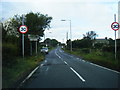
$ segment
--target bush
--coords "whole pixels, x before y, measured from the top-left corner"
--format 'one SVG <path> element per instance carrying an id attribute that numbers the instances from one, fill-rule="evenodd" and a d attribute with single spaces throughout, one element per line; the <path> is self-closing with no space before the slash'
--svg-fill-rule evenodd
<path id="1" fill-rule="evenodd" d="M 105 52 L 110 52 L 114 53 L 114 46 L 103 46 L 102 51 Z"/>
<path id="2" fill-rule="evenodd" d="M 18 50 L 17 45 L 10 43 L 4 43 L 2 46 L 2 59 L 3 63 L 2 61 L 4 67 L 5 66 L 8 65 L 6 66 L 13 64 L 17 62 L 16 60 L 15 60 L 18 54 Z"/>
<path id="3" fill-rule="evenodd" d="M 88 48 L 84 48 L 80 50 L 84 53 L 90 53 L 90 49 Z"/>

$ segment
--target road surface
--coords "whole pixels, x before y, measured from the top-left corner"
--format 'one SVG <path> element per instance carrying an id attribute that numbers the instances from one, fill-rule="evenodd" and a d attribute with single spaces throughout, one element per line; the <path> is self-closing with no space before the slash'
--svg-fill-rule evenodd
<path id="1" fill-rule="evenodd" d="M 106 68 L 81 59 L 73 55 L 68 54 L 63 51 L 60 47 L 58 47 L 47 54 L 44 61 L 40 63 L 39 67 L 36 68 L 34 73 L 32 72 L 26 80 L 22 83 L 22 87 L 20 88 L 117 88 L 119 87 L 120 89 L 120 82 L 119 84 L 120 78 L 120 73 L 116 71 L 109 69 Z"/>

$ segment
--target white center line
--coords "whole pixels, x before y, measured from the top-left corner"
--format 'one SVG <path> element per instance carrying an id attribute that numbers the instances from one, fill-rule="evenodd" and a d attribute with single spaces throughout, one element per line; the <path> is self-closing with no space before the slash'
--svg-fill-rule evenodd
<path id="1" fill-rule="evenodd" d="M 63 62 L 69 66 L 67 62 L 65 61 Z"/>
<path id="2" fill-rule="evenodd" d="M 82 78 L 71 66 L 70 69 L 81 79 L 84 83 L 85 81 L 86 80 Z"/>
<path id="3" fill-rule="evenodd" d="M 84 82 L 85 82 L 85 79 L 82 79 L 84 78 L 80 76 L 79 73 L 78 73 L 71 67 L 69 67 L 79 78 L 80 79 Z M 62 59 L 56 52 L 55 50 L 55 54 L 59 57 L 60 57 L 62 61 L 64 61 L 64 63 L 68 65 L 69 66 L 70 66 L 67 62 L 63 60 Z M 72 57 L 73 57 L 73 56 L 72 55 Z"/>

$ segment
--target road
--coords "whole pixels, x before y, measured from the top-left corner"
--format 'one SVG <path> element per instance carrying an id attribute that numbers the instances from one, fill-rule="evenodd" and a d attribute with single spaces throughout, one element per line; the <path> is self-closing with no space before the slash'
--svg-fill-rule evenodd
<path id="1" fill-rule="evenodd" d="M 36 71 L 29 76 L 29 79 L 27 78 L 22 85 L 22 88 L 117 88 L 119 87 L 120 89 L 120 82 L 119 84 L 120 78 L 120 73 L 116 71 L 109 69 L 106 68 L 81 59 L 73 55 L 68 54 L 63 51 L 60 47 L 58 47 L 47 54 L 44 61 L 40 63 L 39 67 L 37 67 Z"/>

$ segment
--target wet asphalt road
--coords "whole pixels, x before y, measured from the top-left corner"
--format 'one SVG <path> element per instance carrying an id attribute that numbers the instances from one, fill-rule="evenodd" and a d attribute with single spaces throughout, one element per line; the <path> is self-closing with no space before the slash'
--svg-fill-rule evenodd
<path id="1" fill-rule="evenodd" d="M 28 79 L 23 83 L 21 88 L 117 88 L 119 87 L 120 89 L 120 73 L 110 69 L 105 68 L 87 61 L 77 57 L 76 56 L 65 53 L 60 47 L 58 47 L 47 54 L 45 60 L 42 62 L 40 64 L 36 71 L 31 75 L 29 79 Z"/>

